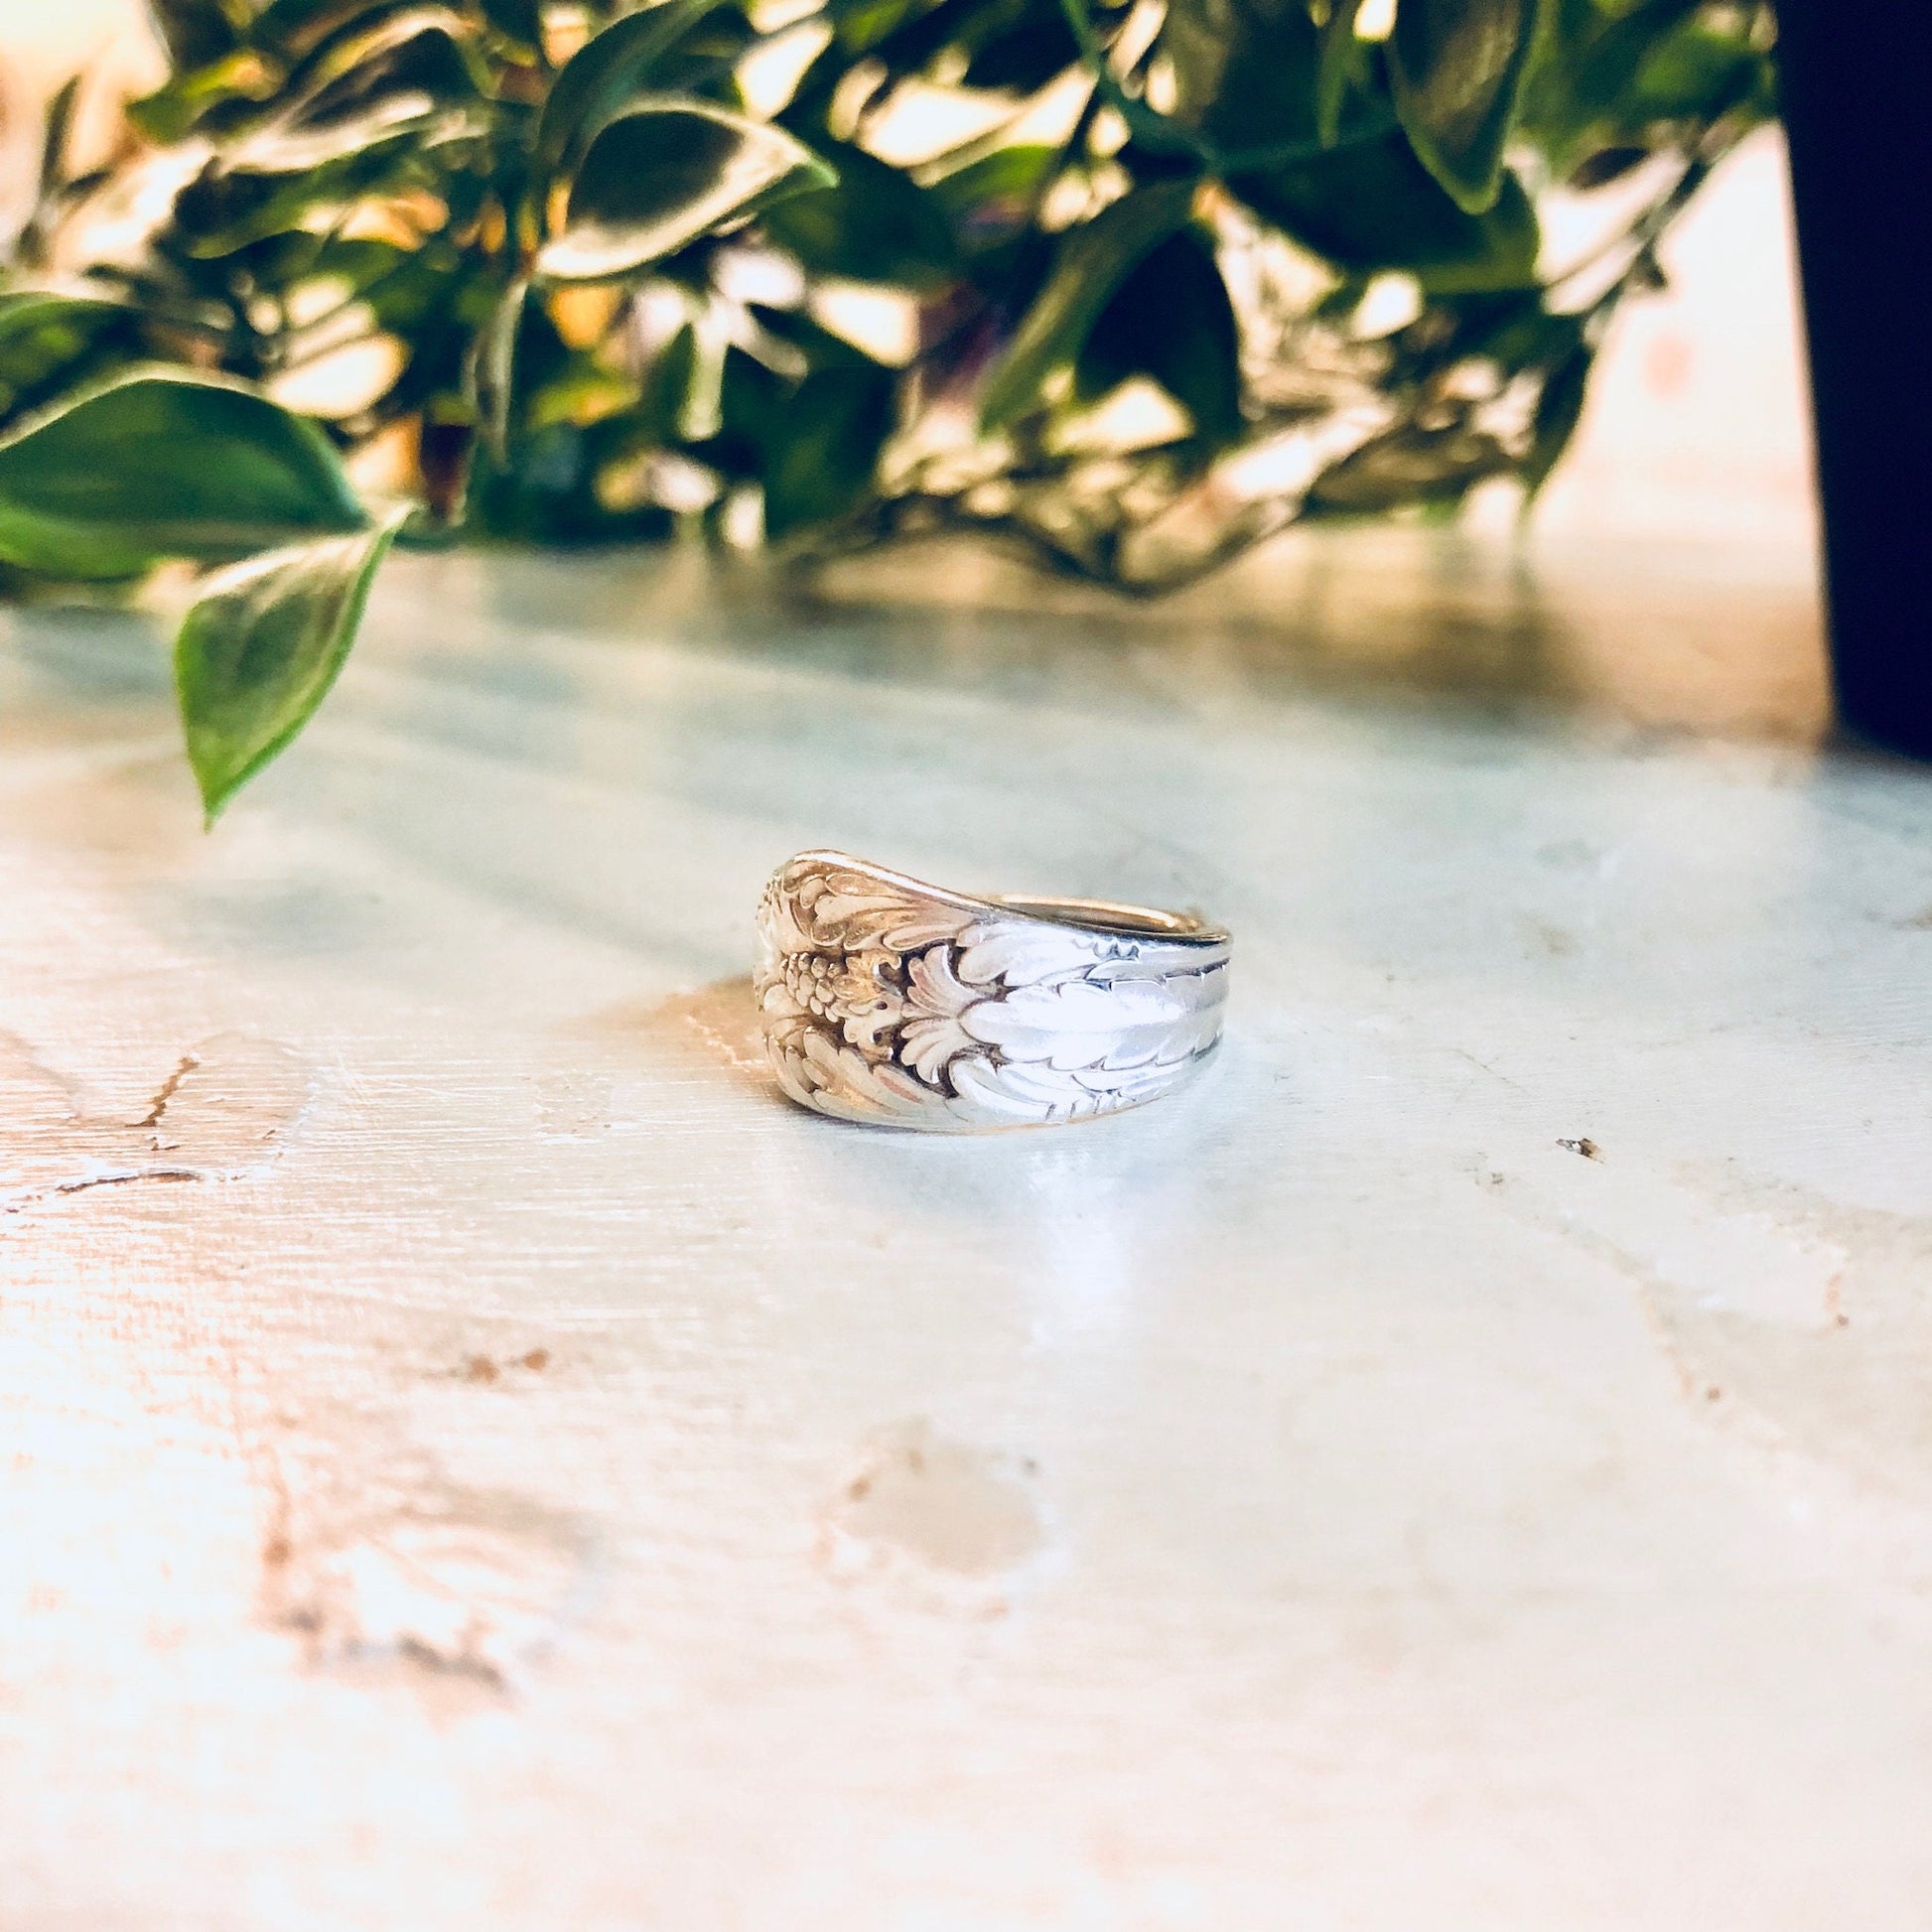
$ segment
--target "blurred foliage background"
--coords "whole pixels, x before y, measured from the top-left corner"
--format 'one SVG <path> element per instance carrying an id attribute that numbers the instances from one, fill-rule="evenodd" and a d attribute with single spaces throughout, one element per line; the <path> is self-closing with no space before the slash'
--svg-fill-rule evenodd
<path id="1" fill-rule="evenodd" d="M 176 649 L 189 746 L 211 812 L 301 726 L 337 671 L 385 544 L 470 538 L 601 543 L 684 532 L 808 559 L 914 530 L 966 526 L 1015 538 L 1050 565 L 1136 591 L 1180 583 L 1297 516 L 1451 511 L 1475 485 L 1506 477 L 1533 497 L 1575 429 L 1605 323 L 1624 297 L 1662 283 L 1657 245 L 1721 157 L 1775 110 L 1771 7 L 1719 0 L 670 0 L 642 10 L 522 0 L 155 0 L 169 77 L 125 106 L 107 159 L 77 169 L 70 139 L 79 81 L 53 100 L 32 207 L 12 242 L 0 304 L 0 566 L 17 592 L 75 579 L 128 583 L 171 556 L 211 569 Z M 1560 204 L 1563 258 L 1542 238 Z"/>

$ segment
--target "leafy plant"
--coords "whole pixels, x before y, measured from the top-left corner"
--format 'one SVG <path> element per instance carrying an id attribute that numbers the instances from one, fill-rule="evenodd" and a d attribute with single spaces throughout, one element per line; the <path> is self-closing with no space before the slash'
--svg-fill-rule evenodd
<path id="1" fill-rule="evenodd" d="M 1726 148 L 1773 111 L 1770 6 L 1749 0 L 1406 0 L 1377 19 L 1377 0 L 663 0 L 642 10 L 505 0 L 154 0 L 171 76 L 127 109 L 123 149 L 99 169 L 70 170 L 71 85 L 51 106 L 39 192 L 0 291 L 0 564 L 12 584 L 132 581 L 165 558 L 208 569 L 176 648 L 187 744 L 210 816 L 302 728 L 346 655 L 370 579 L 390 542 L 635 540 L 684 528 L 812 557 L 919 528 L 972 526 L 1019 538 L 1055 566 L 1142 591 L 1183 580 L 1295 516 L 1451 505 L 1489 477 L 1540 487 L 1576 425 L 1602 326 L 1623 294 L 1658 282 L 1657 240 Z M 1556 209 L 1597 232 L 1563 258 L 1542 230 Z"/>

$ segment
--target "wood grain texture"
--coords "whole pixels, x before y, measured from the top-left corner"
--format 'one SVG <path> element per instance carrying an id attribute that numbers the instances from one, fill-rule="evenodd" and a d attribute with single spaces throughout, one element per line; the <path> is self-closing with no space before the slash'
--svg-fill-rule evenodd
<path id="1" fill-rule="evenodd" d="M 1550 550 L 1532 566 L 1443 533 L 1307 534 L 1219 591 L 1135 614 L 979 577 L 971 606 L 913 561 L 802 603 L 681 563 L 398 558 L 323 720 L 208 838 L 173 741 L 158 629 L 135 617 L 16 614 L 0 648 L 0 1920 L 6 1932 L 1919 1932 L 1932 1916 L 1932 780 L 1821 752 L 1817 629 L 1803 557 Z M 1139 1114 L 1013 1139 L 941 1141 L 845 1127 L 786 1106 L 750 1038 L 750 913 L 777 860 L 825 844 L 968 888 L 1202 905 L 1237 932 L 1229 1039 L 1197 1085 Z"/>

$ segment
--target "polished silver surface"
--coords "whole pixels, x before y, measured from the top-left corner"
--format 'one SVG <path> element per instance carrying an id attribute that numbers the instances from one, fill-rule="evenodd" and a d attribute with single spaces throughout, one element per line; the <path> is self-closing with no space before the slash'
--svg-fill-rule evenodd
<path id="1" fill-rule="evenodd" d="M 840 852 L 801 853 L 774 873 L 759 902 L 757 989 L 770 1059 L 785 1093 L 801 1105 L 846 1120 L 937 1132 L 1057 1124 L 1141 1105 L 1177 1085 L 1220 1039 L 1231 941 L 1228 932 L 1198 916 L 1094 900 L 1005 895 L 976 897 L 940 890 Z"/>

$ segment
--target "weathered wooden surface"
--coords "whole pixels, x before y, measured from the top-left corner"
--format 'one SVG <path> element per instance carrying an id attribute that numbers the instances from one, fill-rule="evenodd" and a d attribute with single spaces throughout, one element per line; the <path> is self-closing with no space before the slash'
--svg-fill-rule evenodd
<path id="1" fill-rule="evenodd" d="M 1310 541 L 1190 602 L 1110 617 L 996 572 L 979 613 L 925 599 L 919 559 L 874 571 L 871 598 L 792 608 L 673 565 L 400 559 L 316 733 L 205 839 L 175 748 L 156 633 L 121 617 L 13 616 L 0 659 L 0 1925 L 8 1932 L 1919 1932 L 1932 1918 L 1932 778 L 1813 750 L 1823 690 L 1803 560 L 1560 551 L 1538 570 L 1445 536 Z M 746 1046 L 749 910 L 775 860 L 829 842 L 956 884 L 1202 903 L 1237 929 L 1233 1031 L 1219 1068 L 1182 1099 L 1090 1127 L 959 1143 L 851 1130 L 783 1106 Z"/>

